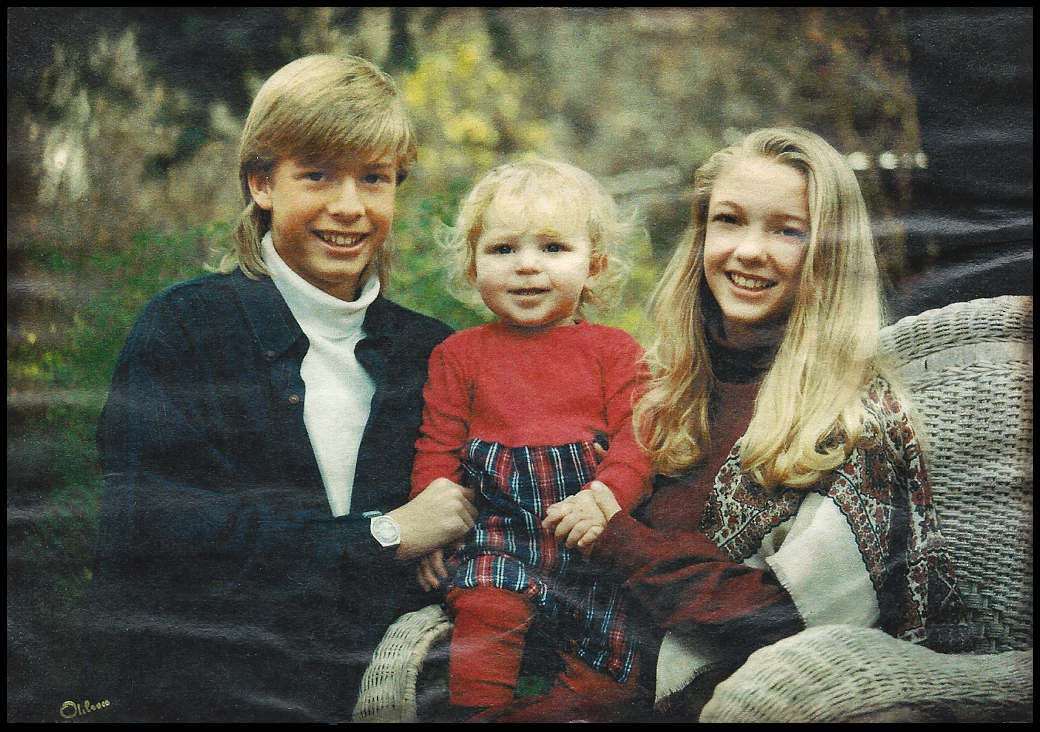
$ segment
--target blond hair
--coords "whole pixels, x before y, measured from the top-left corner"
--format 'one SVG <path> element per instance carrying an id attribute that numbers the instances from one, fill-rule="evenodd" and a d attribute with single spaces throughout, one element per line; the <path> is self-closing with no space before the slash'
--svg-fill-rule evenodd
<path id="1" fill-rule="evenodd" d="M 604 308 L 623 282 L 632 265 L 626 253 L 634 241 L 646 234 L 632 213 L 623 217 L 613 198 L 600 182 L 584 170 L 565 163 L 541 159 L 528 159 L 497 167 L 480 180 L 462 202 L 454 227 L 442 229 L 438 242 L 450 257 L 449 291 L 458 299 L 472 306 L 481 302 L 475 290 L 477 244 L 484 230 L 484 218 L 498 194 L 512 195 L 549 205 L 554 212 L 563 212 L 586 229 L 591 243 L 591 258 L 604 264 L 594 287 L 583 290 L 578 307 L 579 314 L 586 305 Z M 532 206 L 534 211 L 545 210 Z"/>
<path id="2" fill-rule="evenodd" d="M 231 237 L 231 248 L 219 265 L 220 271 L 231 272 L 237 267 L 254 280 L 269 273 L 262 259 L 260 243 L 271 227 L 271 213 L 255 204 L 250 191 L 249 176 L 257 174 L 269 175 L 280 160 L 294 158 L 313 163 L 335 163 L 346 158 L 368 159 L 389 155 L 396 161 L 398 183 L 402 182 L 417 154 L 413 135 L 401 95 L 392 79 L 372 63 L 357 57 L 318 54 L 299 58 L 274 73 L 257 92 L 244 127 L 239 148 L 239 179 L 245 203 Z M 389 283 L 390 257 L 384 246 L 373 254 L 373 261 L 361 278 L 363 283 L 375 270 L 384 289 Z"/>
<path id="3" fill-rule="evenodd" d="M 879 373 L 897 385 L 878 357 L 879 334 L 884 315 L 879 273 L 866 207 L 855 175 L 842 156 L 820 137 L 801 128 L 767 128 L 748 135 L 741 144 L 717 152 L 697 171 L 691 220 L 652 298 L 656 328 L 649 352 L 655 373 L 650 390 L 637 406 L 634 419 L 657 472 L 676 473 L 704 461 L 710 443 L 711 405 L 717 382 L 708 356 L 702 298 L 710 295 L 705 281 L 703 254 L 709 202 L 715 182 L 738 158 L 761 157 L 796 169 L 806 179 L 810 230 L 796 297 L 777 354 L 760 387 L 751 422 L 741 441 L 741 469 L 763 486 L 807 487 L 818 481 L 824 472 L 840 466 L 856 443 L 867 414 L 862 398 L 865 384 Z"/>

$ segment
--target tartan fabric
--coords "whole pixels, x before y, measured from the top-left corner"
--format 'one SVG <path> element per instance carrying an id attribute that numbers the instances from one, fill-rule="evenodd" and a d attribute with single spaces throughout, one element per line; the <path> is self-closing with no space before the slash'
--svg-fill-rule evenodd
<path id="1" fill-rule="evenodd" d="M 512 447 L 472 438 L 463 451 L 464 482 L 478 493 L 479 519 L 449 563 L 454 573 L 445 590 L 457 588 L 495 587 L 520 593 L 533 602 L 541 615 L 556 625 L 563 650 L 577 654 L 592 667 L 610 674 L 620 682 L 625 682 L 631 672 L 634 656 L 619 586 L 609 580 L 600 567 L 583 559 L 577 550 L 560 545 L 551 532 L 540 526 L 548 507 L 581 490 L 595 475 L 596 459 L 591 440 L 558 446 Z"/>

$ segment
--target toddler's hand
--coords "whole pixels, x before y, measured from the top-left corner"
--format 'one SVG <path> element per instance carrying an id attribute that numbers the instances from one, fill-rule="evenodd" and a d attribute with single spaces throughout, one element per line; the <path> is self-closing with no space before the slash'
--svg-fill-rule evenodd
<path id="1" fill-rule="evenodd" d="M 555 538 L 565 542 L 568 547 L 577 547 L 586 557 L 608 521 L 595 499 L 588 490 L 584 490 L 550 507 L 543 522 L 543 527 L 553 530 Z"/>

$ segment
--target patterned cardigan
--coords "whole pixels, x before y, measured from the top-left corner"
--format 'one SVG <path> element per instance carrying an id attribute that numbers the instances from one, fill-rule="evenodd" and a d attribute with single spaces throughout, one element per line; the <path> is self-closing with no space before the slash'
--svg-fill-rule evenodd
<path id="1" fill-rule="evenodd" d="M 843 464 L 810 490 L 832 500 L 847 523 L 874 589 L 880 613 L 878 626 L 895 637 L 944 649 L 959 648 L 958 629 L 964 611 L 932 500 L 919 438 L 908 415 L 886 380 L 878 376 L 869 386 L 864 401 L 869 416 L 854 447 Z M 714 490 L 710 492 L 700 528 L 734 561 L 746 562 L 763 552 L 767 537 L 799 513 L 808 491 L 781 487 L 776 491 L 767 491 L 740 471 L 738 440 L 715 480 Z"/>

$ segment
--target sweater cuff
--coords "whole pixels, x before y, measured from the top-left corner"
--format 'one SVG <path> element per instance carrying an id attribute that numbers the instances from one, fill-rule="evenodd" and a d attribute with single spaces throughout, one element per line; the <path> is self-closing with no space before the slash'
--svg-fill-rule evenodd
<path id="1" fill-rule="evenodd" d="M 646 475 L 633 468 L 619 464 L 613 464 L 596 476 L 594 480 L 598 480 L 608 486 L 621 506 L 624 512 L 629 512 L 636 507 L 644 496 L 650 494 L 650 484 Z"/>
<path id="2" fill-rule="evenodd" d="M 606 563 L 626 579 L 649 561 L 638 551 L 638 547 L 645 546 L 647 541 L 653 542 L 654 530 L 647 527 L 624 510 L 616 513 L 608 522 L 604 530 L 594 544 L 591 559 Z"/>

